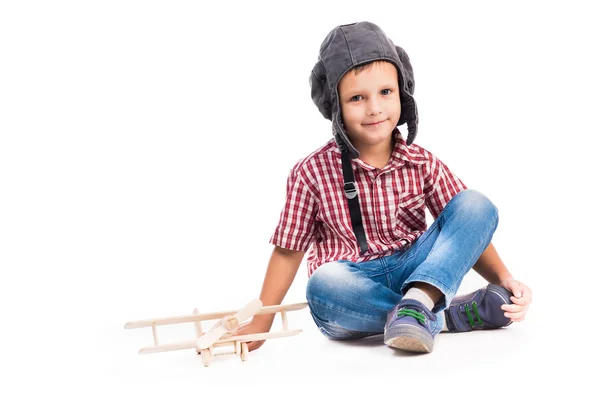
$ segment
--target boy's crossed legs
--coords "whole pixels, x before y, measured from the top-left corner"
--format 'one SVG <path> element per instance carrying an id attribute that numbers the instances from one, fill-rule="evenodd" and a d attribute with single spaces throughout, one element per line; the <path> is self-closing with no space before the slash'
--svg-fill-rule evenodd
<path id="1" fill-rule="evenodd" d="M 510 293 L 499 286 L 491 285 L 474 293 L 458 297 L 451 303 L 463 278 L 490 243 L 498 222 L 498 210 L 489 199 L 477 191 L 468 189 L 460 192 L 452 198 L 432 225 L 405 251 L 399 251 L 389 256 L 360 263 L 342 260 L 321 265 L 310 277 L 307 286 L 307 300 L 314 320 L 323 334 L 332 339 L 356 339 L 384 332 L 384 342 L 390 346 L 412 351 L 431 351 L 433 347 L 433 337 L 442 330 L 445 318 L 449 331 L 463 331 L 475 329 L 488 329 L 506 325 L 511 321 L 504 317 L 500 304 L 510 303 Z M 431 300 L 422 298 L 423 294 L 427 295 Z"/>

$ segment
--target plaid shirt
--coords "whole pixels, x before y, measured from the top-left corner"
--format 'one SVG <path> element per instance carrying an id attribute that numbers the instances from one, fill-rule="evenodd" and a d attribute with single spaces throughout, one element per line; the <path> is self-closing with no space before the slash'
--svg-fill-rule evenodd
<path id="1" fill-rule="evenodd" d="M 412 243 L 427 230 L 425 205 L 435 219 L 454 195 L 468 187 L 440 160 L 428 151 L 413 143 L 409 148 L 397 127 L 394 131 L 395 143 L 391 158 L 383 169 L 376 168 L 358 159 L 351 160 L 359 197 L 363 225 L 367 240 L 368 250 L 362 257 L 353 230 L 347 200 L 344 193 L 341 153 L 333 138 L 323 146 L 297 162 L 288 176 L 285 201 L 278 225 L 269 242 L 283 248 L 299 251 L 307 251 L 313 245 L 307 259 L 308 277 L 323 263 L 344 259 L 356 262 L 366 261 L 390 255 Z"/>

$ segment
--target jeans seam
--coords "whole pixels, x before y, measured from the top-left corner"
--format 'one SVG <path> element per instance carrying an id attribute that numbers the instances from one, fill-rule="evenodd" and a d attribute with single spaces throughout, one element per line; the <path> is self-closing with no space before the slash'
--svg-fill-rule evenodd
<path id="1" fill-rule="evenodd" d="M 356 335 L 356 331 L 351 330 L 337 326 L 332 327 L 335 330 L 341 330 L 344 332 L 341 332 L 342 336 L 336 334 L 330 331 L 329 322 L 323 320 L 311 311 L 311 315 L 317 327 L 321 333 L 329 339 L 334 340 L 338 340 L 353 339 Z M 360 335 L 360 332 L 357 333 Z"/>
<path id="2" fill-rule="evenodd" d="M 403 266 L 416 255 L 423 242 L 436 230 L 431 228 L 434 224 L 438 224 L 438 229 L 439 227 L 440 219 L 441 213 L 434 223 L 421 235 L 416 239 L 414 244 L 409 247 L 406 251 L 411 250 L 418 240 L 422 238 L 422 240 L 419 244 L 410 255 L 402 264 L 398 263 L 394 268 L 389 271 L 390 273 Z"/>
<path id="3" fill-rule="evenodd" d="M 376 317 L 372 319 L 366 318 L 361 317 L 363 316 L 356 316 L 358 315 L 348 313 L 344 311 L 333 308 L 322 303 L 318 301 L 311 300 L 310 302 L 318 305 L 322 307 L 341 314 L 345 314 L 345 315 L 358 318 L 367 321 L 377 321 Z M 364 315 L 366 314 L 362 314 L 360 315 Z M 342 328 L 345 329 L 347 328 Z"/>
<path id="4" fill-rule="evenodd" d="M 385 286 L 391 290 L 392 290 L 392 282 L 391 275 L 390 277 L 391 272 L 389 272 L 385 274 L 386 282 L 388 284 Z"/>

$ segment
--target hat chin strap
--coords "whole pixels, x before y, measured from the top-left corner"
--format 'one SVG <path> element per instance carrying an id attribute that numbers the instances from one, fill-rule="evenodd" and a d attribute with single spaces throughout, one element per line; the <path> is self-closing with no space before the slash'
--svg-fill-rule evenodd
<path id="1" fill-rule="evenodd" d="M 368 249 L 366 237 L 362 222 L 358 192 L 351 163 L 350 156 L 347 148 L 345 147 L 340 148 L 344 180 L 344 190 L 348 203 L 352 223 L 352 227 L 360 249 L 360 255 L 362 256 Z"/>
<path id="2" fill-rule="evenodd" d="M 344 192 L 348 202 L 353 231 L 355 235 L 360 251 L 361 256 L 368 250 L 368 246 L 362 220 L 357 186 L 355 180 L 351 162 L 351 154 L 358 158 L 358 153 L 354 148 L 351 152 L 349 145 L 349 139 L 347 135 L 343 134 L 343 125 L 341 115 L 336 118 L 334 112 L 334 122 L 333 127 L 335 140 L 341 152 L 341 157 L 344 182 Z M 339 131 L 336 132 L 336 124 Z"/>

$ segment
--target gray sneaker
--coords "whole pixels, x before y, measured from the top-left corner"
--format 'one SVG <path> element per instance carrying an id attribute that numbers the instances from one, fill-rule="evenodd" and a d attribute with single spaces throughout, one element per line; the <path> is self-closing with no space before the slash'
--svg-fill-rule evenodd
<path id="1" fill-rule="evenodd" d="M 512 294 L 507 290 L 499 285 L 489 284 L 487 286 L 469 294 L 454 297 L 451 303 L 444 311 L 447 327 L 450 332 L 465 332 L 475 330 L 482 330 L 495 329 L 507 326 L 512 323 L 511 319 L 504 316 L 505 311 L 500 308 L 504 304 L 512 304 L 510 298 Z"/>
<path id="2" fill-rule="evenodd" d="M 408 351 L 417 352 L 431 352 L 433 348 L 434 340 L 433 330 L 436 317 L 427 307 L 417 300 L 409 299 L 404 299 L 395 308 L 388 313 L 386 325 L 384 331 L 384 343 L 388 346 Z"/>

